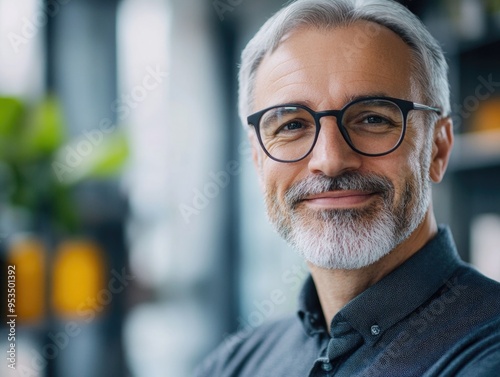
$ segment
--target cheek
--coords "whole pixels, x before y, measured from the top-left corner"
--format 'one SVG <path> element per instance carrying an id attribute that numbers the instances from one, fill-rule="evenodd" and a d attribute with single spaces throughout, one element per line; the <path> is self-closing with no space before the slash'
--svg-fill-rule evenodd
<path id="1" fill-rule="evenodd" d="M 392 153 L 379 159 L 375 160 L 367 167 L 367 171 L 371 171 L 374 173 L 384 176 L 391 181 L 394 187 L 394 192 L 393 205 L 396 205 L 401 202 L 406 194 L 408 183 L 413 182 L 420 179 L 420 163 L 418 154 L 415 149 L 403 145 Z"/>
<path id="2" fill-rule="evenodd" d="M 421 178 L 424 166 L 425 146 L 425 136 L 423 132 L 417 128 L 424 126 L 419 123 L 408 128 L 402 143 L 398 149 L 388 156 L 396 166 L 396 173 L 397 171 L 396 179 L 400 180 L 404 177 L 409 180 L 412 177 Z"/>
<path id="3" fill-rule="evenodd" d="M 409 164 L 414 170 L 420 174 L 425 158 L 427 142 L 427 138 L 425 134 L 422 130 L 426 125 L 421 122 L 415 122 L 412 127 L 409 127 L 401 148 L 408 157 Z"/>
<path id="4" fill-rule="evenodd" d="M 294 183 L 298 181 L 303 174 L 304 168 L 301 163 L 280 163 L 270 159 L 271 158 L 267 158 L 262 161 L 262 178 L 266 193 L 269 195 L 276 196 L 281 202 L 286 192 Z"/>

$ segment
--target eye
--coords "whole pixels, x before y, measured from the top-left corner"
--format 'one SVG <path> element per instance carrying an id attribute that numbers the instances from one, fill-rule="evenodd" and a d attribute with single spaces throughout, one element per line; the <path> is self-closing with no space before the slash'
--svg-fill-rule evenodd
<path id="1" fill-rule="evenodd" d="M 314 124 L 301 119 L 294 119 L 283 123 L 276 129 L 275 134 L 278 135 L 278 134 L 282 135 L 287 134 L 291 137 L 291 134 L 296 135 L 301 135 L 305 133 L 314 132 Z"/>
<path id="2" fill-rule="evenodd" d="M 363 119 L 363 123 L 374 124 L 382 124 L 393 123 L 388 120 L 388 119 L 381 116 L 375 115 L 369 115 L 371 116 L 367 116 Z"/>
<path id="3" fill-rule="evenodd" d="M 282 126 L 281 130 L 291 131 L 300 129 L 304 127 L 303 123 L 299 121 L 293 121 L 289 122 L 283 126 Z"/>

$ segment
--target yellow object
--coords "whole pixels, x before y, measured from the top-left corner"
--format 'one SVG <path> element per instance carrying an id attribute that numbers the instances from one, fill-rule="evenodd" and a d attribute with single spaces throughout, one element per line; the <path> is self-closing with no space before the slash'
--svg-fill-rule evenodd
<path id="1" fill-rule="evenodd" d="M 8 251 L 7 262 L 9 266 L 15 266 L 15 311 L 18 323 L 37 323 L 44 319 L 45 311 L 45 254 L 46 252 L 44 246 L 40 240 L 33 236 L 19 236 L 13 240 L 9 246 Z"/>
<path id="2" fill-rule="evenodd" d="M 62 317 L 78 318 L 85 309 L 95 307 L 98 303 L 100 292 L 104 290 L 105 273 L 103 252 L 100 247 L 90 240 L 67 240 L 60 244 L 56 253 L 53 268 L 53 282 L 52 286 L 53 292 L 52 301 L 54 313 Z"/>
<path id="3" fill-rule="evenodd" d="M 471 131 L 477 132 L 497 129 L 495 130 L 500 130 L 500 98 L 492 98 L 482 103 L 481 104 L 474 117 L 471 127 Z"/>

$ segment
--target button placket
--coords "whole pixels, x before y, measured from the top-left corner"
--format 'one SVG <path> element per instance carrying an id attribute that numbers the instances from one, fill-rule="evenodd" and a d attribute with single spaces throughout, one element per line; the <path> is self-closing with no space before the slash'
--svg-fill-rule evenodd
<path id="1" fill-rule="evenodd" d="M 326 357 L 319 357 L 315 362 L 315 364 L 311 372 L 310 377 L 332 377 L 334 372 L 335 368 L 334 364 Z"/>
<path id="2" fill-rule="evenodd" d="M 321 364 L 321 369 L 326 372 L 328 372 L 332 371 L 333 367 L 331 363 L 328 361 L 326 361 Z"/>

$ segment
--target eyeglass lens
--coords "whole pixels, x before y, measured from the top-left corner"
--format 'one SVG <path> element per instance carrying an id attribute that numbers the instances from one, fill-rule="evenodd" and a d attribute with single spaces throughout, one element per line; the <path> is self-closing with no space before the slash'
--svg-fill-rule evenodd
<path id="1" fill-rule="evenodd" d="M 384 153 L 393 149 L 401 139 L 404 128 L 404 121 L 402 112 L 398 105 L 388 100 L 379 99 L 354 102 L 343 110 L 340 122 L 346 132 L 344 136 L 350 146 L 362 153 L 375 155 Z M 260 136 L 264 147 L 273 158 L 284 161 L 291 161 L 303 158 L 310 152 L 316 140 L 318 126 L 313 114 L 305 108 L 294 106 L 284 106 L 270 109 L 262 115 L 259 125 Z"/>

